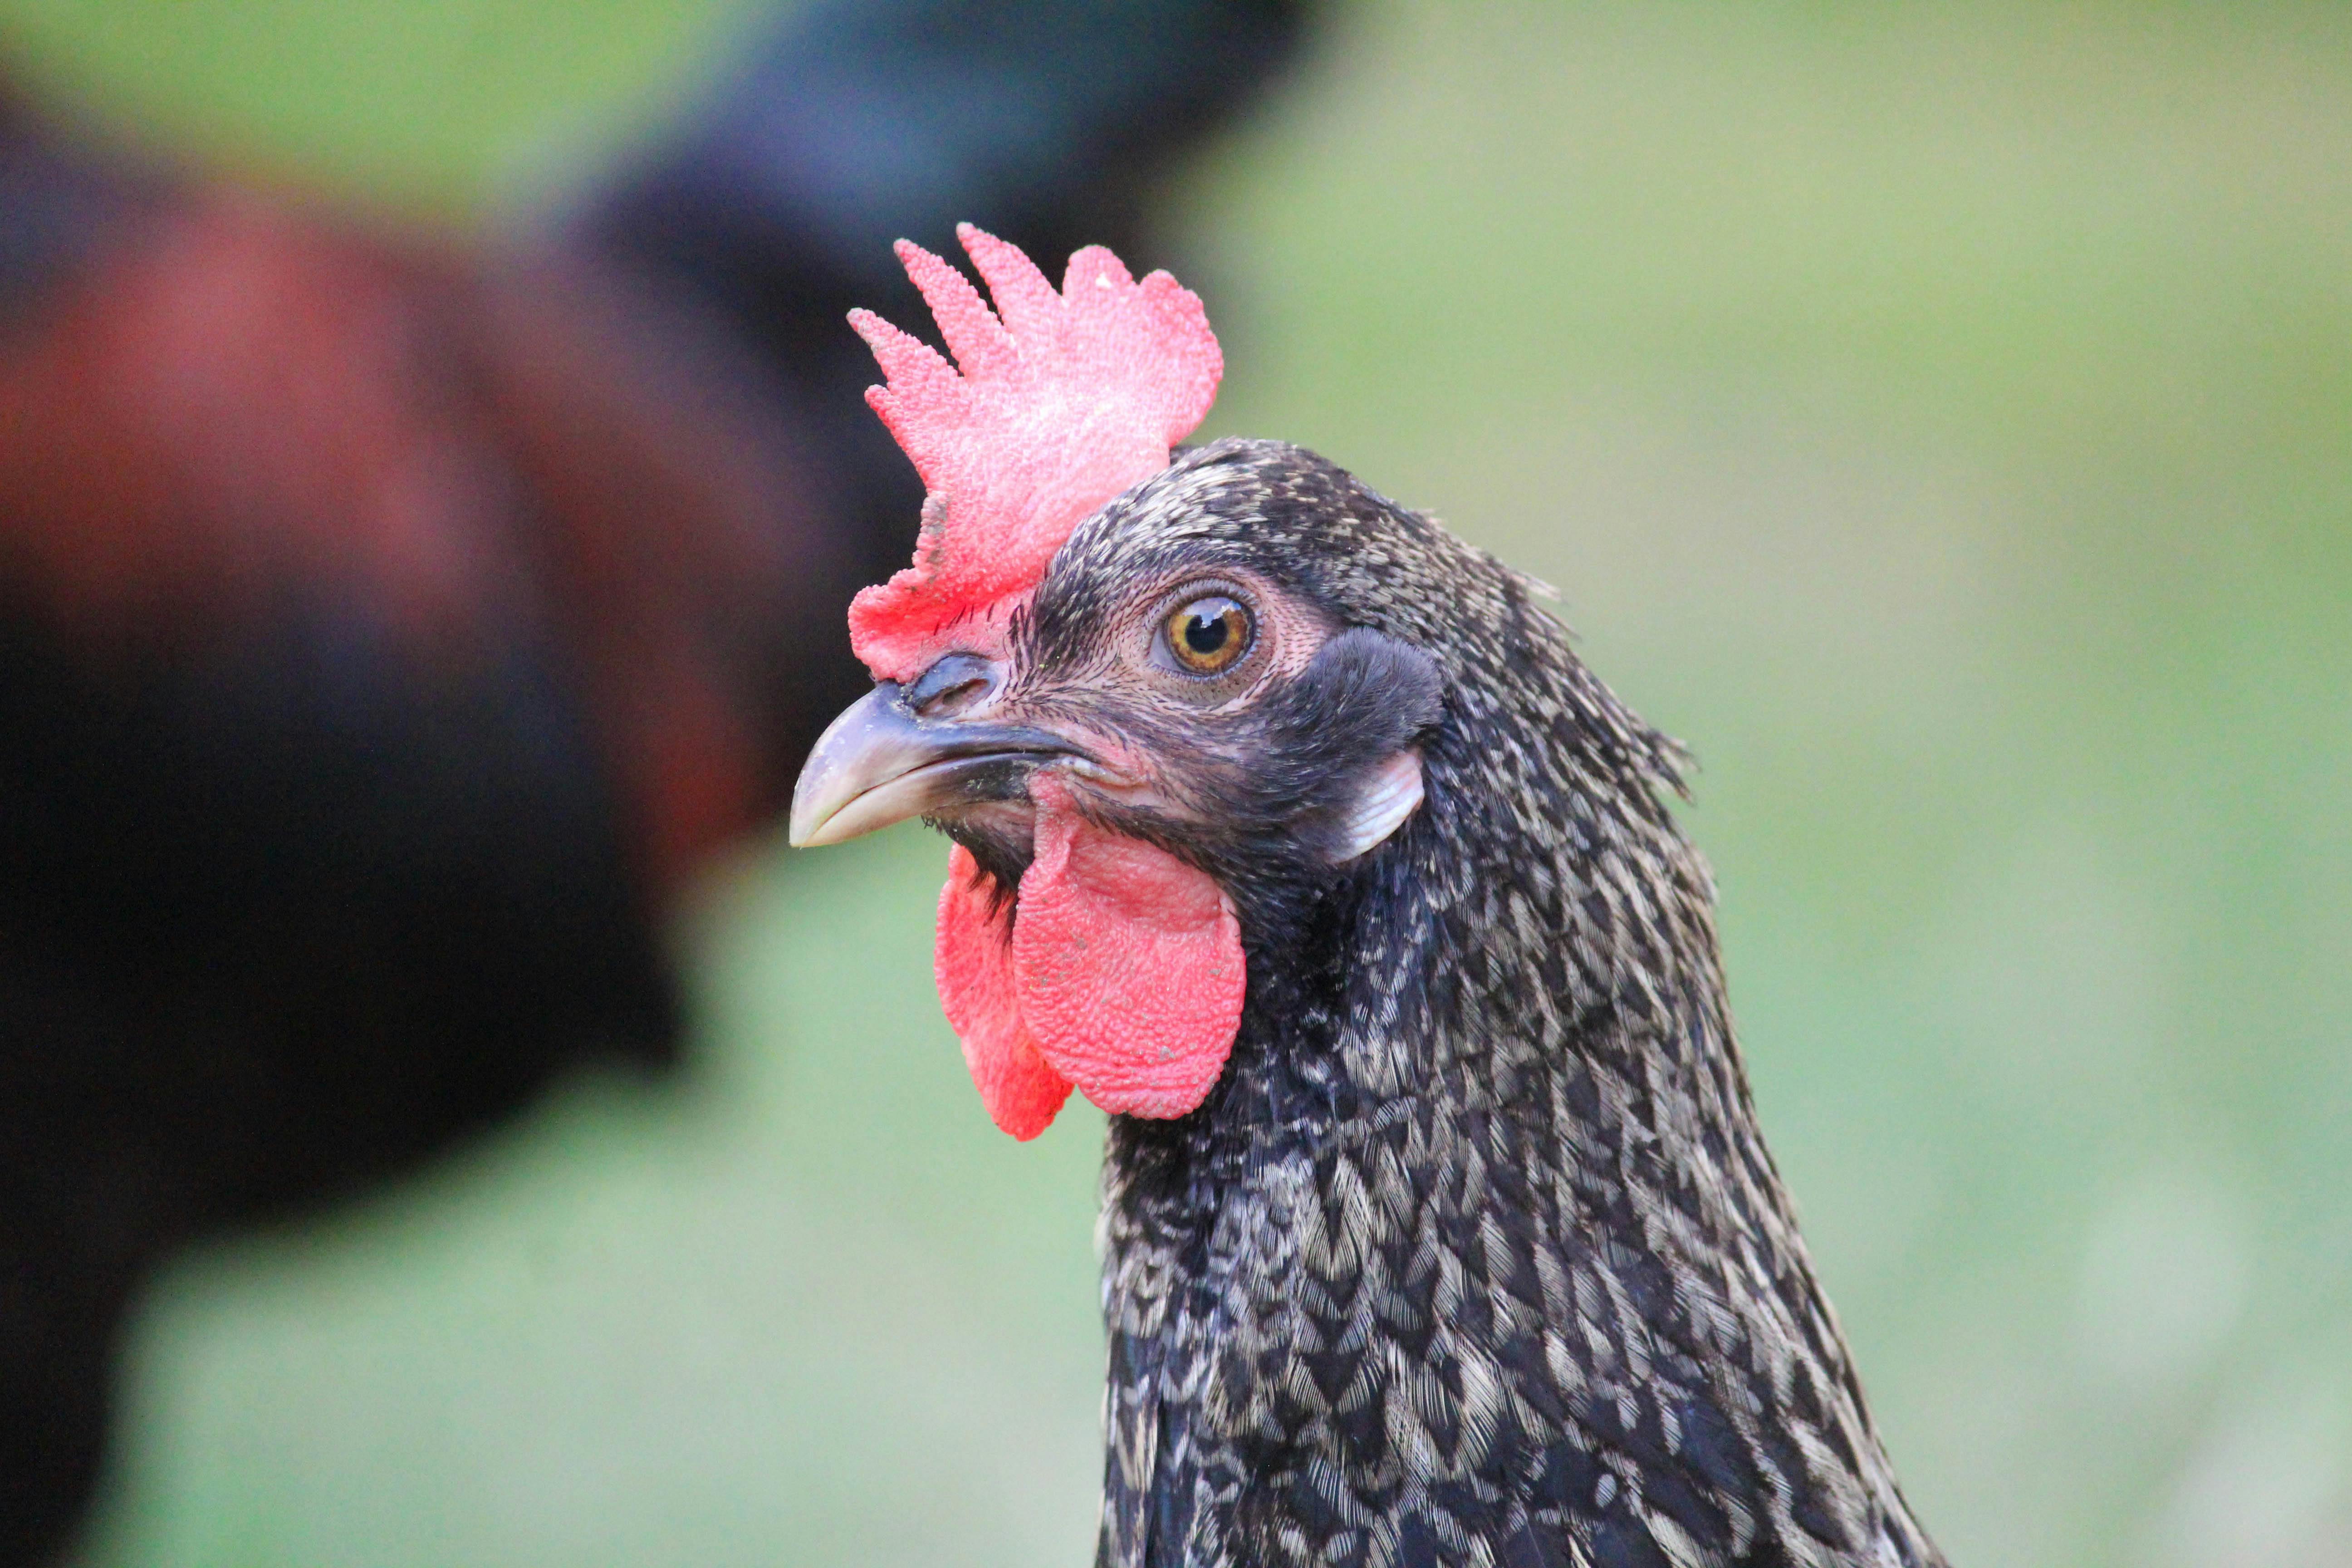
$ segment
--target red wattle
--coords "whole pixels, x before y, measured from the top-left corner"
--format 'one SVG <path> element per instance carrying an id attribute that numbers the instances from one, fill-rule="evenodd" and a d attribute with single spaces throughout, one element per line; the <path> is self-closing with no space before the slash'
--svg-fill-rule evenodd
<path id="1" fill-rule="evenodd" d="M 996 908 L 987 882 L 971 856 L 960 845 L 951 849 L 949 877 L 940 902 L 935 950 L 935 973 L 944 1012 L 960 1038 L 968 1067 L 992 1121 L 1005 1132 L 1024 1142 L 1038 1135 L 1054 1120 L 1070 1092 L 1071 1084 L 1045 1061 L 1023 1021 L 1018 1003 L 1012 943 L 1004 928 L 1006 910 Z"/>
<path id="2" fill-rule="evenodd" d="M 1106 1111 L 1159 1118 L 1183 1116 L 1204 1100 L 1223 1071 L 1238 1029 L 1247 975 L 1233 904 L 1214 879 L 1154 846 L 1101 830 L 1079 817 L 1058 782 L 1041 776 L 1031 784 L 1036 810 L 1035 858 L 1021 883 L 1012 950 L 1020 1016 L 1045 1064 Z"/>

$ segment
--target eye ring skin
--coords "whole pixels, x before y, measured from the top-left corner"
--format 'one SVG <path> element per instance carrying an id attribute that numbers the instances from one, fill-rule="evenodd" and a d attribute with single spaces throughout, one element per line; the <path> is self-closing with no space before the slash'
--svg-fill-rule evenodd
<path id="1" fill-rule="evenodd" d="M 1326 609 L 1294 587 L 1222 563 L 1202 563 L 1160 575 L 1119 615 L 1125 629 L 1118 644 L 1119 661 L 1146 679 L 1157 696 L 1199 712 L 1213 713 L 1244 707 L 1263 697 L 1270 684 L 1300 673 L 1328 640 L 1346 629 Z M 1253 623 L 1253 637 L 1244 652 L 1220 672 L 1205 675 L 1186 668 L 1170 646 L 1168 622 L 1175 613 L 1203 598 L 1229 598 L 1245 611 Z"/>

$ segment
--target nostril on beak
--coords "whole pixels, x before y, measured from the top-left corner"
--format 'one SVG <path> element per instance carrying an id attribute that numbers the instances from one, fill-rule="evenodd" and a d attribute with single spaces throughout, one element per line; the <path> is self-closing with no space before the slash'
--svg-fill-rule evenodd
<path id="1" fill-rule="evenodd" d="M 954 717 L 972 706 L 987 693 L 989 687 L 985 681 L 973 680 L 965 682 L 947 689 L 922 705 L 918 710 L 922 717 L 931 719 Z"/>
<path id="2" fill-rule="evenodd" d="M 961 653 L 944 656 L 905 689 L 901 700 L 909 712 L 923 720 L 941 720 L 961 715 L 979 706 L 995 692 L 999 682 L 998 666 L 982 656 Z"/>

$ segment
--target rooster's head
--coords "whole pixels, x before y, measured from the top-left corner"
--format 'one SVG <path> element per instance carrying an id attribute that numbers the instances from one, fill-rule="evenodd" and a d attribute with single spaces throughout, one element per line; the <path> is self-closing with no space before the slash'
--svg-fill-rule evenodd
<path id="1" fill-rule="evenodd" d="M 851 612 L 852 644 L 878 683 L 819 741 L 794 795 L 792 842 L 827 845 L 919 815 L 956 840 L 939 910 L 936 968 L 942 1002 L 992 1119 L 1017 1138 L 1042 1131 L 1075 1086 L 1107 1111 L 1164 1119 L 1192 1112 L 1216 1085 L 1240 1025 L 1253 951 L 1286 938 L 1324 885 L 1399 829 L 1424 795 L 1419 740 L 1438 719 L 1438 666 L 1347 591 L 1364 565 L 1347 547 L 1386 505 L 1320 459 L 1277 443 L 1226 442 L 1170 458 L 1212 403 L 1223 363 L 1197 299 L 1163 272 L 1137 282 L 1108 250 L 1078 251 L 1056 291 L 1017 248 L 966 226 L 960 236 L 996 302 L 993 312 L 958 270 L 910 244 L 899 249 L 957 363 L 863 311 L 852 317 L 888 378 L 867 395 L 919 469 L 929 491 L 915 565 L 860 595 Z"/>

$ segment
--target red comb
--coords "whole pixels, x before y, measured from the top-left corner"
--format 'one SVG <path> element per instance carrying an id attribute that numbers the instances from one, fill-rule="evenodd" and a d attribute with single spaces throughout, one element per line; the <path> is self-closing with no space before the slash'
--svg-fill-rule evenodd
<path id="1" fill-rule="evenodd" d="M 1073 255 L 1058 292 L 1018 248 L 965 224 L 957 235 L 994 299 L 993 311 L 955 267 L 905 240 L 896 251 L 933 313 L 956 364 L 863 309 L 849 321 L 872 349 L 888 384 L 868 389 L 867 399 L 917 468 L 928 492 L 914 565 L 857 595 L 849 614 L 854 651 L 878 679 L 912 679 L 941 651 L 942 634 L 961 621 L 988 619 L 1034 586 L 1075 525 L 1107 500 L 1167 465 L 1171 447 L 1192 431 L 1213 404 L 1223 360 L 1199 300 L 1162 270 L 1137 282 L 1110 251 L 1093 246 Z"/>

